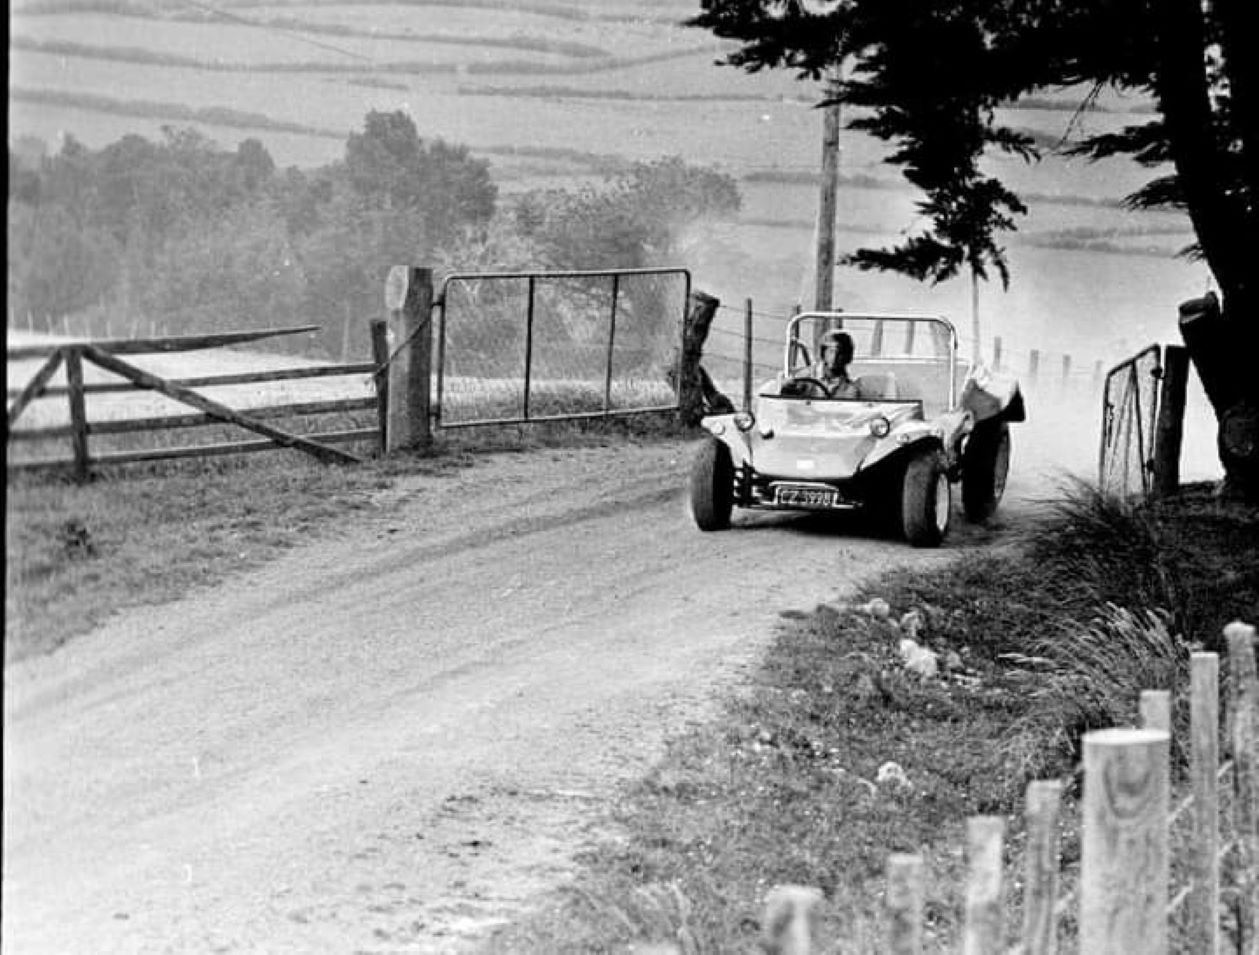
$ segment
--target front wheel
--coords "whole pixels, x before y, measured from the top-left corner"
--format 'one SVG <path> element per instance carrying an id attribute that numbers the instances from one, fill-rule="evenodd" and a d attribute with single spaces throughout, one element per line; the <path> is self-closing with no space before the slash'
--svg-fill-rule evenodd
<path id="1" fill-rule="evenodd" d="M 1011 444 L 1008 423 L 1002 421 L 977 424 L 966 445 L 962 458 L 962 499 L 967 520 L 977 523 L 983 522 L 993 515 L 1003 495 L 1008 475 Z"/>
<path id="2" fill-rule="evenodd" d="M 697 527 L 703 531 L 715 531 L 730 527 L 734 490 L 734 469 L 729 450 L 723 443 L 710 438 L 703 443 L 693 463 L 689 480 L 690 509 Z"/>
<path id="3" fill-rule="evenodd" d="M 949 528 L 952 503 L 951 487 L 942 455 L 936 449 L 924 449 L 909 460 L 904 474 L 901 505 L 902 531 L 907 541 L 914 547 L 936 547 L 941 544 Z"/>

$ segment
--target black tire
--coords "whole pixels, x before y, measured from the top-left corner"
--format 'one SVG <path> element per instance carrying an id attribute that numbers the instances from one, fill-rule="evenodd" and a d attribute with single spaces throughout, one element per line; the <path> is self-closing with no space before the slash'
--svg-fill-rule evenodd
<path id="1" fill-rule="evenodd" d="M 734 469 L 728 448 L 720 441 L 710 439 L 705 441 L 697 453 L 690 472 L 689 483 L 690 505 L 692 516 L 698 528 L 703 531 L 725 530 L 730 526 L 734 492 Z"/>
<path id="2" fill-rule="evenodd" d="M 935 449 L 923 449 L 908 460 L 904 473 L 901 498 L 901 526 L 905 539 L 914 547 L 938 547 L 947 534 L 951 517 L 952 501 L 951 487 L 942 455 Z"/>
<path id="3" fill-rule="evenodd" d="M 995 512 L 1004 492 L 1009 468 L 1011 442 L 1007 421 L 981 423 L 976 426 L 967 443 L 962 457 L 962 501 L 967 520 L 978 523 L 988 520 Z"/>

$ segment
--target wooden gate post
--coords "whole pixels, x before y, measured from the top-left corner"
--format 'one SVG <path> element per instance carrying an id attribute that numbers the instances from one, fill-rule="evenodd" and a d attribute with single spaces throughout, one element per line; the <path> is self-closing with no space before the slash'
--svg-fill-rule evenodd
<path id="1" fill-rule="evenodd" d="M 372 358 L 376 368 L 373 378 L 377 399 L 377 418 L 379 430 L 379 452 L 384 454 L 387 450 L 386 438 L 388 423 L 388 408 L 389 348 L 387 322 L 382 319 L 375 319 L 369 322 Z"/>
<path id="2" fill-rule="evenodd" d="M 395 265 L 388 275 L 385 292 L 390 360 L 388 370 L 388 418 L 386 432 L 386 451 L 390 453 L 400 450 L 427 448 L 432 440 L 430 417 L 431 398 L 433 274 L 431 269 Z"/>
<path id="3" fill-rule="evenodd" d="M 1259 676 L 1256 664 L 1256 634 L 1254 626 L 1234 621 L 1225 628 L 1229 657 L 1230 695 L 1230 747 L 1234 761 L 1234 814 L 1240 876 L 1238 888 L 1238 951 L 1249 954 L 1259 951 L 1259 846 Z"/>
<path id="4" fill-rule="evenodd" d="M 1180 461 L 1183 439 L 1183 429 L 1189 367 L 1188 350 L 1181 346 L 1168 345 L 1164 349 L 1163 366 L 1158 415 L 1155 429 L 1153 453 L 1153 489 L 1155 496 L 1161 498 L 1173 495 L 1178 491 L 1180 482 Z"/>
<path id="5" fill-rule="evenodd" d="M 82 358 L 82 349 L 78 347 L 68 347 L 63 350 L 66 369 L 73 461 L 73 474 L 76 481 L 81 483 L 87 481 L 90 475 L 90 464 Z"/>
<path id="6" fill-rule="evenodd" d="M 1096 955 L 1164 955 L 1168 952 L 1167 907 L 1170 862 L 1168 828 L 1170 733 L 1156 730 L 1108 729 L 1090 732 L 1084 735 L 1084 783 L 1080 905 L 1080 951 Z"/>

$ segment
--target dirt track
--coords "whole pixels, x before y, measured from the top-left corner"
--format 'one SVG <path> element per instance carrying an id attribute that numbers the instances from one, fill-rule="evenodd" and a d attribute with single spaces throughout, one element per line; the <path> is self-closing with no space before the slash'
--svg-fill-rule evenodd
<path id="1" fill-rule="evenodd" d="M 562 880 L 573 850 L 598 833 L 601 806 L 617 784 L 644 771 L 667 738 L 697 717 L 768 641 L 780 612 L 840 597 L 851 584 L 892 563 L 945 559 L 967 544 L 964 531 L 944 551 L 923 553 L 820 522 L 781 515 L 740 515 L 734 532 L 700 535 L 685 516 L 682 487 L 690 447 L 676 444 L 497 456 L 450 477 L 402 483 L 377 515 L 338 538 L 297 549 L 263 570 L 167 606 L 129 612 L 49 658 L 25 662 L 6 673 L 5 731 L 4 952 L 460 950 L 535 893 Z"/>

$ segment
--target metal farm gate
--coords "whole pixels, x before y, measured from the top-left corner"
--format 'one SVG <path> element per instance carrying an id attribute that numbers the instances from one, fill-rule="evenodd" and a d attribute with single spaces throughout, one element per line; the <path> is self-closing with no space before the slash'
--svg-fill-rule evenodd
<path id="1" fill-rule="evenodd" d="M 1101 447 L 1099 466 L 1099 489 L 1105 494 L 1126 498 L 1136 495 L 1149 496 L 1152 488 L 1155 434 L 1162 369 L 1161 350 L 1158 345 L 1151 345 L 1110 370 L 1104 380 Z"/>
<path id="2" fill-rule="evenodd" d="M 444 278 L 435 305 L 440 314 L 437 332 L 435 426 L 445 428 L 603 417 L 677 410 L 677 384 L 684 320 L 691 292 L 691 273 L 681 267 L 595 271 L 456 273 Z"/>

